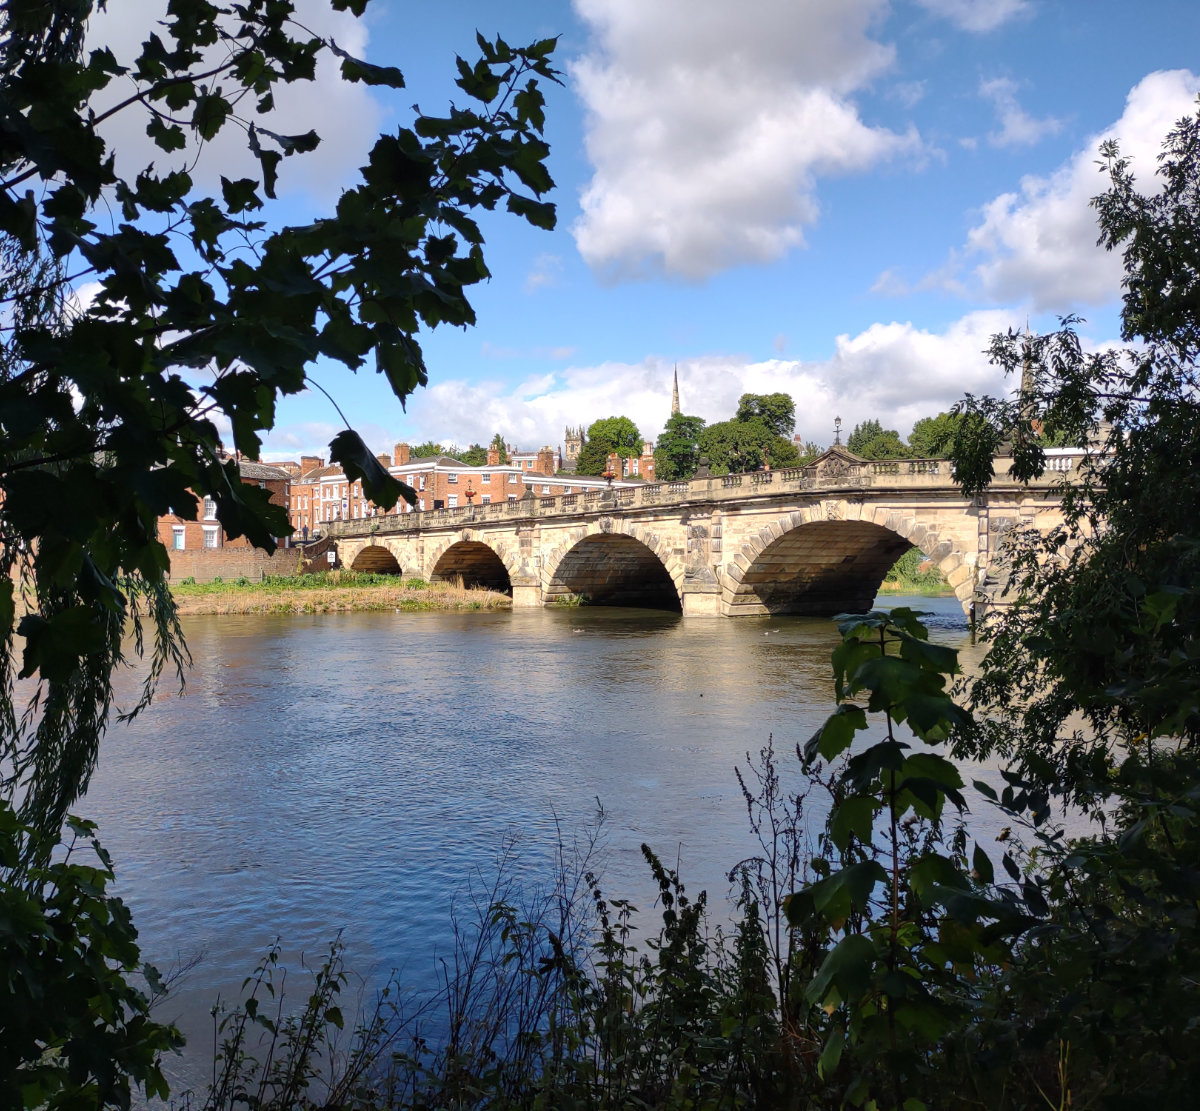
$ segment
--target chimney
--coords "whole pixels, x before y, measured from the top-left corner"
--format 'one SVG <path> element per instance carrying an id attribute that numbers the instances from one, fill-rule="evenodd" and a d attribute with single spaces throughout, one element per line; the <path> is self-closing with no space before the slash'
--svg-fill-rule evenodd
<path id="1" fill-rule="evenodd" d="M 488 466 L 496 466 L 500 465 L 500 453 L 498 447 L 493 445 L 488 447 L 487 452 L 486 462 Z"/>
<path id="2" fill-rule="evenodd" d="M 411 453 L 410 445 L 402 442 L 394 445 L 394 465 L 398 467 L 406 465 L 409 462 Z"/>
<path id="3" fill-rule="evenodd" d="M 308 456 L 302 456 L 300 462 L 300 473 L 305 474 L 312 470 L 325 466 L 324 457 Z"/>
<path id="4" fill-rule="evenodd" d="M 386 453 L 379 453 L 376 457 L 380 464 L 385 470 L 392 465 L 390 456 Z"/>
<path id="5" fill-rule="evenodd" d="M 606 471 L 617 477 L 621 477 L 623 473 L 622 464 L 622 459 L 618 453 L 613 452 L 608 454 L 606 462 Z"/>
<path id="6" fill-rule="evenodd" d="M 537 469 L 541 474 L 552 475 L 556 473 L 554 450 L 548 446 L 543 446 L 537 453 Z"/>

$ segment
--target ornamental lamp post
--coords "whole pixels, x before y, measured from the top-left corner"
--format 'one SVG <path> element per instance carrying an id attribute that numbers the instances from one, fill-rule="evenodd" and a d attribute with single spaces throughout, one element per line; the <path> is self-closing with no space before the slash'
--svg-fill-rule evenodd
<path id="1" fill-rule="evenodd" d="M 472 507 L 472 500 L 476 495 L 476 494 L 471 485 L 469 480 L 467 488 L 465 492 L 465 496 L 468 502 L 468 507 Z"/>
<path id="2" fill-rule="evenodd" d="M 835 416 L 835 440 L 834 442 L 835 446 L 840 446 L 840 429 L 842 420 L 839 416 Z"/>

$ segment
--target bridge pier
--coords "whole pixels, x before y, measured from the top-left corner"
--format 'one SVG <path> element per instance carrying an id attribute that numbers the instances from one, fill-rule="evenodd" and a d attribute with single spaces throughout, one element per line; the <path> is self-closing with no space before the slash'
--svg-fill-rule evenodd
<path id="1" fill-rule="evenodd" d="M 514 583 L 512 587 L 512 605 L 514 609 L 523 608 L 540 607 L 543 603 L 542 590 L 539 584 L 535 583 L 526 585 L 521 585 Z"/>

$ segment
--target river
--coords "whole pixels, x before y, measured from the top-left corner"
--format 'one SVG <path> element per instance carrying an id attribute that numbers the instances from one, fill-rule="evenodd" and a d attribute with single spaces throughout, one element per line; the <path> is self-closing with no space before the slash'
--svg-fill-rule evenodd
<path id="1" fill-rule="evenodd" d="M 175 698 L 166 683 L 152 707 L 132 723 L 111 727 L 87 798 L 76 809 L 98 822 L 102 841 L 114 856 L 118 891 L 132 907 L 145 957 L 164 969 L 204 954 L 161 1006 L 160 1017 L 179 1021 L 191 1044 L 185 1059 L 171 1062 L 172 1088 L 201 1083 L 212 1040 L 210 1009 L 218 994 L 230 998 L 276 936 L 288 957 L 317 954 L 343 929 L 351 965 L 370 990 L 396 968 L 408 987 L 430 987 L 437 953 L 448 949 L 451 906 L 470 880 L 490 877 L 501 845 L 515 841 L 515 874 L 530 883 L 548 876 L 559 831 L 569 837 L 595 820 L 598 801 L 606 811 L 603 882 L 606 893 L 649 908 L 654 890 L 638 847 L 646 842 L 680 870 L 690 892 L 706 889 L 722 915 L 729 868 L 753 850 L 734 768 L 772 736 L 788 773 L 795 769 L 794 745 L 807 739 L 833 707 L 829 655 L 838 638 L 832 621 L 794 618 L 690 618 L 642 610 L 590 608 L 478 613 L 413 613 L 187 619 L 184 627 L 194 662 L 184 695 Z M 932 611 L 933 636 L 973 653 L 956 599 L 885 599 Z"/>

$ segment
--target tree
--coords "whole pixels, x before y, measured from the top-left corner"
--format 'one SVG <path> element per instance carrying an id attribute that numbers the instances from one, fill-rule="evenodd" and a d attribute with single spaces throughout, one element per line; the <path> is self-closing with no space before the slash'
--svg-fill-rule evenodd
<path id="1" fill-rule="evenodd" d="M 576 473 L 585 476 L 599 476 L 605 473 L 607 468 L 609 451 L 608 447 L 601 441 L 589 440 L 583 444 L 578 456 L 576 466 Z"/>
<path id="2" fill-rule="evenodd" d="M 576 466 L 576 472 L 581 475 L 598 476 L 606 472 L 608 456 L 614 452 L 624 459 L 640 456 L 644 442 L 637 427 L 631 419 L 623 416 L 597 419 L 588 429 L 586 439 L 580 451 Z"/>
<path id="3" fill-rule="evenodd" d="M 476 443 L 471 445 L 464 451 L 456 456 L 462 462 L 471 466 L 484 466 L 487 462 L 487 450 L 481 445 Z"/>
<path id="4" fill-rule="evenodd" d="M 27 823 L 53 831 L 87 782 L 112 701 L 111 672 L 150 619 L 150 679 L 136 712 L 166 665 L 183 669 L 187 658 L 165 582 L 167 555 L 155 532 L 161 514 L 195 515 L 197 496 L 212 496 L 223 530 L 269 550 L 289 529 L 284 515 L 223 456 L 215 416 L 232 426 L 232 448 L 255 460 L 279 397 L 307 388 L 314 359 L 356 370 L 369 362 L 402 400 L 427 379 L 418 330 L 474 321 L 466 290 L 489 276 L 473 211 L 502 206 L 539 227 L 553 226 L 554 207 L 538 199 L 549 189 L 540 81 L 553 80 L 550 39 L 521 49 L 479 38 L 480 59 L 459 62 L 460 103 L 446 116 L 421 115 L 376 142 L 356 184 L 343 192 L 332 212 L 295 227 L 269 227 L 281 163 L 317 148 L 318 134 L 277 135 L 264 115 L 292 84 L 312 80 L 318 56 L 339 65 L 343 80 L 396 89 L 404 84 L 399 70 L 358 59 L 297 23 L 289 0 L 244 0 L 233 13 L 199 0 L 173 0 L 165 22 L 150 28 L 135 63 L 124 67 L 106 48 L 83 52 L 88 5 L 7 4 L 0 13 L 0 218 L 8 331 L 0 376 L 0 672 L 4 693 L 0 735 Z M 382 507 L 416 495 L 388 475 L 357 434 L 346 428 L 330 444 L 330 455 Z M 257 175 L 227 179 L 210 195 L 192 175 L 196 159 L 219 133 L 243 132 Z M 113 159 L 101 128 L 119 114 L 144 120 L 157 157 L 144 166 Z M 14 672 L 37 682 L 35 720 L 25 729 L 10 700 Z M 70 305 L 71 282 L 95 282 L 99 293 L 83 311 Z M 29 611 L 18 624 L 25 644 L 19 665 L 13 655 L 17 619 L 14 580 Z M 362 13 L 367 0 L 331 0 L 335 8 Z"/>
<path id="5" fill-rule="evenodd" d="M 775 435 L 788 439 L 792 436 L 795 426 L 795 403 L 790 395 L 783 393 L 775 393 L 767 395 L 743 394 L 739 400 L 735 418 L 739 421 L 759 420 Z"/>
<path id="6" fill-rule="evenodd" d="M 700 455 L 699 438 L 705 425 L 704 418 L 676 413 L 667 420 L 663 433 L 658 438 L 654 451 L 656 477 L 663 481 L 685 480 L 693 477 L 698 467 Z"/>
<path id="7" fill-rule="evenodd" d="M 1011 1029 L 1023 1016 L 1071 1047 L 1074 1103 L 1118 1103 L 1130 1093 L 1145 1106 L 1189 1103 L 1200 1075 L 1200 1003 L 1179 985 L 1195 975 L 1200 944 L 1200 879 L 1194 865 L 1200 846 L 1200 302 L 1200 109 L 1168 134 L 1160 159 L 1160 180 L 1142 194 L 1115 142 L 1100 147 L 1108 188 L 1094 199 L 1103 247 L 1124 252 L 1122 336 L 1133 348 L 1084 353 L 1070 317 L 1049 336 L 1013 331 L 993 338 L 990 357 L 1023 385 L 1011 399 L 969 398 L 960 405 L 952 455 L 964 492 L 986 497 L 997 449 L 1006 444 L 1014 475 L 1028 479 L 1044 472 L 1046 446 L 1033 421 L 1089 448 L 1086 460 L 1062 487 L 1066 524 L 1046 538 L 1019 533 L 1009 545 L 1012 604 L 990 628 L 991 646 L 970 695 L 987 724 L 958 738 L 958 753 L 982 760 L 1011 753 L 1009 808 L 1018 809 L 1016 791 L 1043 821 L 1054 798 L 1104 816 L 1094 835 L 1067 846 L 1047 833 L 1039 834 L 1041 887 L 1054 902 L 1040 941 L 1010 981 L 1005 1023 Z M 1112 1013 L 1130 1014 L 1131 1022 L 1110 1026 Z"/>
<path id="8" fill-rule="evenodd" d="M 731 420 L 711 425 L 701 431 L 699 438 L 699 453 L 706 456 L 714 474 L 739 473 L 761 469 L 766 463 L 775 468 L 794 466 L 799 462 L 799 452 L 792 442 L 774 434 L 759 420 L 740 421 Z"/>
<path id="9" fill-rule="evenodd" d="M 797 465 L 804 466 L 814 461 L 828 449 L 813 441 L 805 441 L 803 445 L 802 449 L 798 449 L 799 453 L 799 457 L 797 461 Z"/>
<path id="10" fill-rule="evenodd" d="M 854 454 L 866 459 L 882 459 L 903 458 L 909 454 L 908 448 L 902 443 L 896 430 L 885 430 L 877 419 L 868 419 L 855 426 L 847 441 L 847 449 Z"/>
<path id="11" fill-rule="evenodd" d="M 439 456 L 452 453 L 454 449 L 453 445 L 449 448 L 437 441 L 426 441 L 415 445 L 410 449 L 411 458 L 426 458 Z"/>
<path id="12" fill-rule="evenodd" d="M 909 439 L 909 453 L 916 458 L 939 458 L 947 456 L 954 438 L 959 419 L 954 413 L 942 412 L 935 417 L 922 418 L 914 423 Z"/>
<path id="13" fill-rule="evenodd" d="M 497 432 L 493 437 L 489 446 L 498 452 L 500 465 L 506 465 L 508 462 L 507 446 L 501 433 Z"/>
<path id="14" fill-rule="evenodd" d="M 587 429 L 587 442 L 597 442 L 609 452 L 615 452 L 623 458 L 640 456 L 644 442 L 636 425 L 630 418 L 613 416 L 595 421 Z"/>

